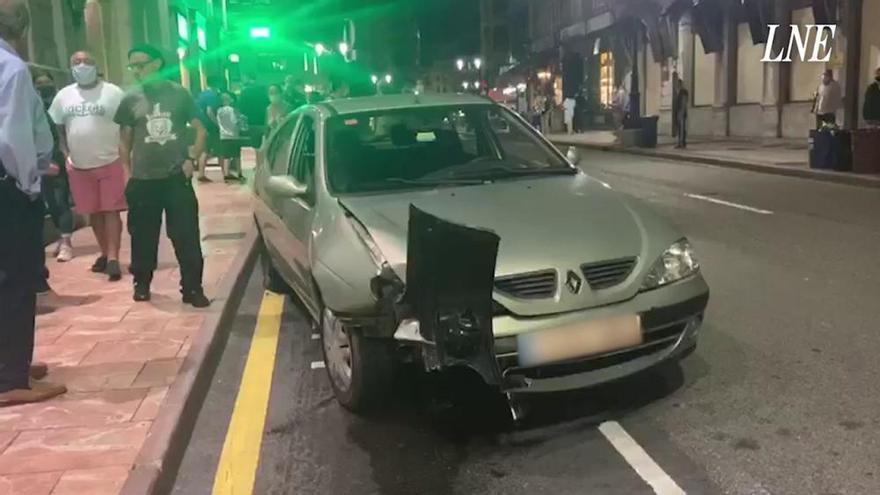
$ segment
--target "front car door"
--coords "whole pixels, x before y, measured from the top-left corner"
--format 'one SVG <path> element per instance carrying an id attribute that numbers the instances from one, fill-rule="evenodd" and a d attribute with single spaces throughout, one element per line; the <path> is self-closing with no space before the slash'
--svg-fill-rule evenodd
<path id="1" fill-rule="evenodd" d="M 289 240 L 291 236 L 281 216 L 281 209 L 285 200 L 274 196 L 267 186 L 269 179 L 274 176 L 281 175 L 287 175 L 289 169 L 296 129 L 302 114 L 296 114 L 288 118 L 270 138 L 265 150 L 264 158 L 258 171 L 255 184 L 260 201 L 256 202 L 255 207 L 257 222 L 267 248 L 275 262 L 276 267 L 287 283 L 291 285 L 295 283 L 294 270 L 292 266 L 295 255 L 290 245 Z"/>
<path id="2" fill-rule="evenodd" d="M 304 111 L 297 128 L 286 174 L 306 191 L 303 195 L 281 201 L 277 204 L 278 211 L 289 237 L 284 238 L 290 252 L 292 275 L 297 285 L 297 290 L 303 302 L 317 315 L 317 304 L 313 297 L 311 279 L 310 256 L 311 236 L 316 194 L 315 169 L 318 118 L 312 109 Z"/>

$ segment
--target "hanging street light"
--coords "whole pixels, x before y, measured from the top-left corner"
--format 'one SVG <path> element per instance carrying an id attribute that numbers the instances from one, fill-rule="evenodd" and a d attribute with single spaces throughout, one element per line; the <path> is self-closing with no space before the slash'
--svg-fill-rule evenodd
<path id="1" fill-rule="evenodd" d="M 344 41 L 343 41 L 339 43 L 338 48 L 339 52 L 344 56 L 342 57 L 347 57 L 347 55 L 349 51 L 349 44 Z"/>
<path id="2" fill-rule="evenodd" d="M 314 49 L 317 55 L 319 56 L 323 55 L 326 51 L 326 48 L 322 43 L 318 43 L 314 45 Z"/>
<path id="3" fill-rule="evenodd" d="M 392 75 L 390 74 L 386 74 L 384 78 L 384 79 L 387 84 L 391 84 L 392 80 Z"/>
<path id="4" fill-rule="evenodd" d="M 463 59 L 458 59 L 456 62 L 457 69 L 461 72 L 464 68 L 465 63 Z"/>
<path id="5" fill-rule="evenodd" d="M 373 84 L 377 84 L 379 80 L 378 76 L 374 74 L 372 75 L 371 76 L 371 80 Z"/>
<path id="6" fill-rule="evenodd" d="M 473 64 L 474 62 L 474 67 L 479 71 L 482 65 L 482 61 L 481 58 L 478 57 L 474 59 Z"/>

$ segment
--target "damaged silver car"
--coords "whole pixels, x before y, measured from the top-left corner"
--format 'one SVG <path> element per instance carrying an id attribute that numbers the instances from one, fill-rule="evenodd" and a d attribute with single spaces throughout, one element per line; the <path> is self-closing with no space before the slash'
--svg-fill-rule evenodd
<path id="1" fill-rule="evenodd" d="M 356 412 L 379 403 L 400 360 L 419 363 L 427 372 L 467 366 L 503 393 L 551 392 L 585 387 L 607 382 L 686 355 L 695 348 L 709 293 L 691 245 L 683 235 L 636 200 L 616 192 L 578 168 L 523 121 L 510 110 L 477 96 L 424 94 L 342 99 L 303 107 L 283 121 L 261 149 L 255 181 L 255 215 L 265 252 L 262 258 L 267 289 L 295 293 L 320 329 L 327 371 L 338 401 Z"/>

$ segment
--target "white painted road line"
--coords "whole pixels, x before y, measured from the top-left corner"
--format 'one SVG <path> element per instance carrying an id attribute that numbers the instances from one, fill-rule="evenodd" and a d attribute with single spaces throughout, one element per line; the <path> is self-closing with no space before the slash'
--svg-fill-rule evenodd
<path id="1" fill-rule="evenodd" d="M 665 473 L 644 450 L 623 428 L 617 421 L 607 421 L 599 425 L 598 429 L 645 482 L 652 487 L 655 494 L 660 495 L 684 495 L 685 493 L 670 476 Z"/>
<path id="2" fill-rule="evenodd" d="M 771 215 L 775 212 L 749 206 L 727 201 L 711 197 L 695 194 L 685 193 L 684 196 L 694 199 L 710 202 L 716 204 L 727 206 L 764 215 Z"/>
<path id="3" fill-rule="evenodd" d="M 314 333 L 312 334 L 311 335 L 311 340 L 318 340 L 320 339 L 320 335 L 318 333 Z"/>
<path id="4" fill-rule="evenodd" d="M 311 369 L 315 370 L 316 369 L 324 369 L 326 364 L 322 361 L 316 361 L 311 363 Z"/>

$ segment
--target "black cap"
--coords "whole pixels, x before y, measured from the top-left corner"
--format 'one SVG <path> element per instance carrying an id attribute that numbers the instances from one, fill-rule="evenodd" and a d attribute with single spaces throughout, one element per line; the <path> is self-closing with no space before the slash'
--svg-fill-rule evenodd
<path id="1" fill-rule="evenodd" d="M 142 53 L 148 55 L 151 59 L 156 60 L 161 60 L 163 68 L 165 64 L 165 58 L 161 51 L 156 47 L 152 45 L 146 44 L 140 44 L 132 47 L 128 52 L 129 57 L 134 53 Z"/>

